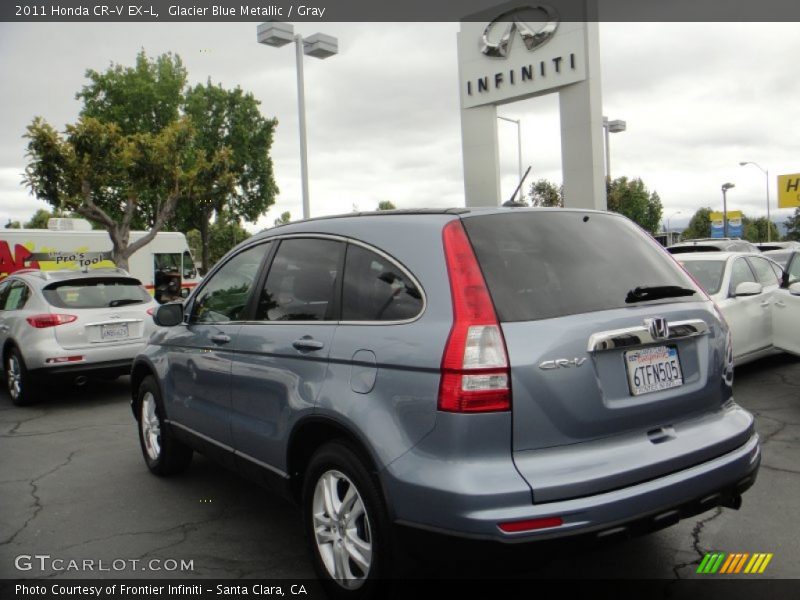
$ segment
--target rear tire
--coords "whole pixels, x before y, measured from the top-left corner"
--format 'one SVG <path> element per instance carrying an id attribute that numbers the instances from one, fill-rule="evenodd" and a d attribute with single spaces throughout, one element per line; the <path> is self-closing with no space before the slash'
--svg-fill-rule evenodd
<path id="1" fill-rule="evenodd" d="M 138 389 L 137 398 L 137 414 L 140 444 L 144 459 L 149 470 L 153 473 L 160 476 L 167 476 L 176 474 L 186 470 L 191 462 L 193 449 L 174 437 L 169 425 L 165 424 L 165 416 L 160 390 L 153 376 L 144 377 Z"/>
<path id="2" fill-rule="evenodd" d="M 379 487 L 360 456 L 344 442 L 335 441 L 322 446 L 313 456 L 305 472 L 302 500 L 304 527 L 314 567 L 328 595 L 334 598 L 365 598 L 374 596 L 382 580 L 391 576 L 394 541 L 394 534 Z"/>
<path id="3" fill-rule="evenodd" d="M 12 347 L 7 354 L 4 361 L 7 389 L 13 403 L 18 406 L 27 406 L 35 403 L 38 399 L 38 388 L 33 382 L 29 375 L 22 355 L 16 347 Z"/>

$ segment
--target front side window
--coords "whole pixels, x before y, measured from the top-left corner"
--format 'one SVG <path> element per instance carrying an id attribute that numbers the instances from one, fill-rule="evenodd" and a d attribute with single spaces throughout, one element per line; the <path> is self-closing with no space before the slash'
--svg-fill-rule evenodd
<path id="1" fill-rule="evenodd" d="M 751 269 L 744 258 L 739 258 L 734 261 L 732 268 L 729 292 L 733 296 L 738 285 L 744 282 L 756 282 L 756 279 Z"/>
<path id="2" fill-rule="evenodd" d="M 244 318 L 244 312 L 262 262 L 271 243 L 263 243 L 241 252 L 229 260 L 205 282 L 194 303 L 191 322 L 198 323 L 220 323 L 240 320 Z"/>
<path id="3" fill-rule="evenodd" d="M 422 296 L 418 288 L 400 268 L 387 259 L 374 252 L 351 243 L 347 250 L 342 299 L 342 321 L 395 321 L 411 319 L 422 311 Z"/>
<path id="4" fill-rule="evenodd" d="M 296 238 L 282 241 L 273 261 L 264 287 L 261 292 L 256 311 L 256 320 L 267 321 L 329 321 L 337 319 L 335 298 L 344 243 L 333 240 Z"/>
<path id="5" fill-rule="evenodd" d="M 184 279 L 194 279 L 197 275 L 197 271 L 193 260 L 190 252 L 187 250 L 183 252 L 182 259 L 183 272 L 182 274 Z"/>

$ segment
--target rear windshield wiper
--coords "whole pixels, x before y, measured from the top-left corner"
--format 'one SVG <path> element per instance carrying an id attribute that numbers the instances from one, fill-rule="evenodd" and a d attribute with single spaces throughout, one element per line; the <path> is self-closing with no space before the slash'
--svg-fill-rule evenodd
<path id="1" fill-rule="evenodd" d="M 694 295 L 696 291 L 691 289 L 678 286 L 641 286 L 628 291 L 625 300 L 626 303 L 633 303 L 675 297 L 682 297 Z"/>
<path id="2" fill-rule="evenodd" d="M 135 299 L 119 299 L 109 302 L 109 307 L 116 307 L 129 304 L 141 303 L 143 300 Z"/>

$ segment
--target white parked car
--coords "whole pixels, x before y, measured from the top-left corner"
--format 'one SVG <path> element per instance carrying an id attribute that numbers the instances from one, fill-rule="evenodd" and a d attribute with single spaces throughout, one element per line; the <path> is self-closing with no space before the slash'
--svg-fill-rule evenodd
<path id="1" fill-rule="evenodd" d="M 797 272 L 792 281 L 788 268 L 786 275 L 778 264 L 758 253 L 716 252 L 682 254 L 676 257 L 716 303 L 730 326 L 735 364 L 740 365 L 773 353 L 784 351 L 800 355 L 800 258 L 794 261 L 793 269 Z"/>

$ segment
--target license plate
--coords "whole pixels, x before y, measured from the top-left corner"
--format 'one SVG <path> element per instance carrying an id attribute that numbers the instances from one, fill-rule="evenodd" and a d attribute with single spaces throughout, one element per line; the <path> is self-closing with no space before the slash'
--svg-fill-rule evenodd
<path id="1" fill-rule="evenodd" d="M 118 324 L 101 325 L 101 340 L 111 340 L 127 338 L 129 335 L 128 323 L 122 323 Z"/>
<path id="2" fill-rule="evenodd" d="M 626 365 L 630 389 L 633 396 L 669 389 L 683 385 L 683 378 L 676 347 L 658 346 L 625 352 L 624 358 Z"/>

